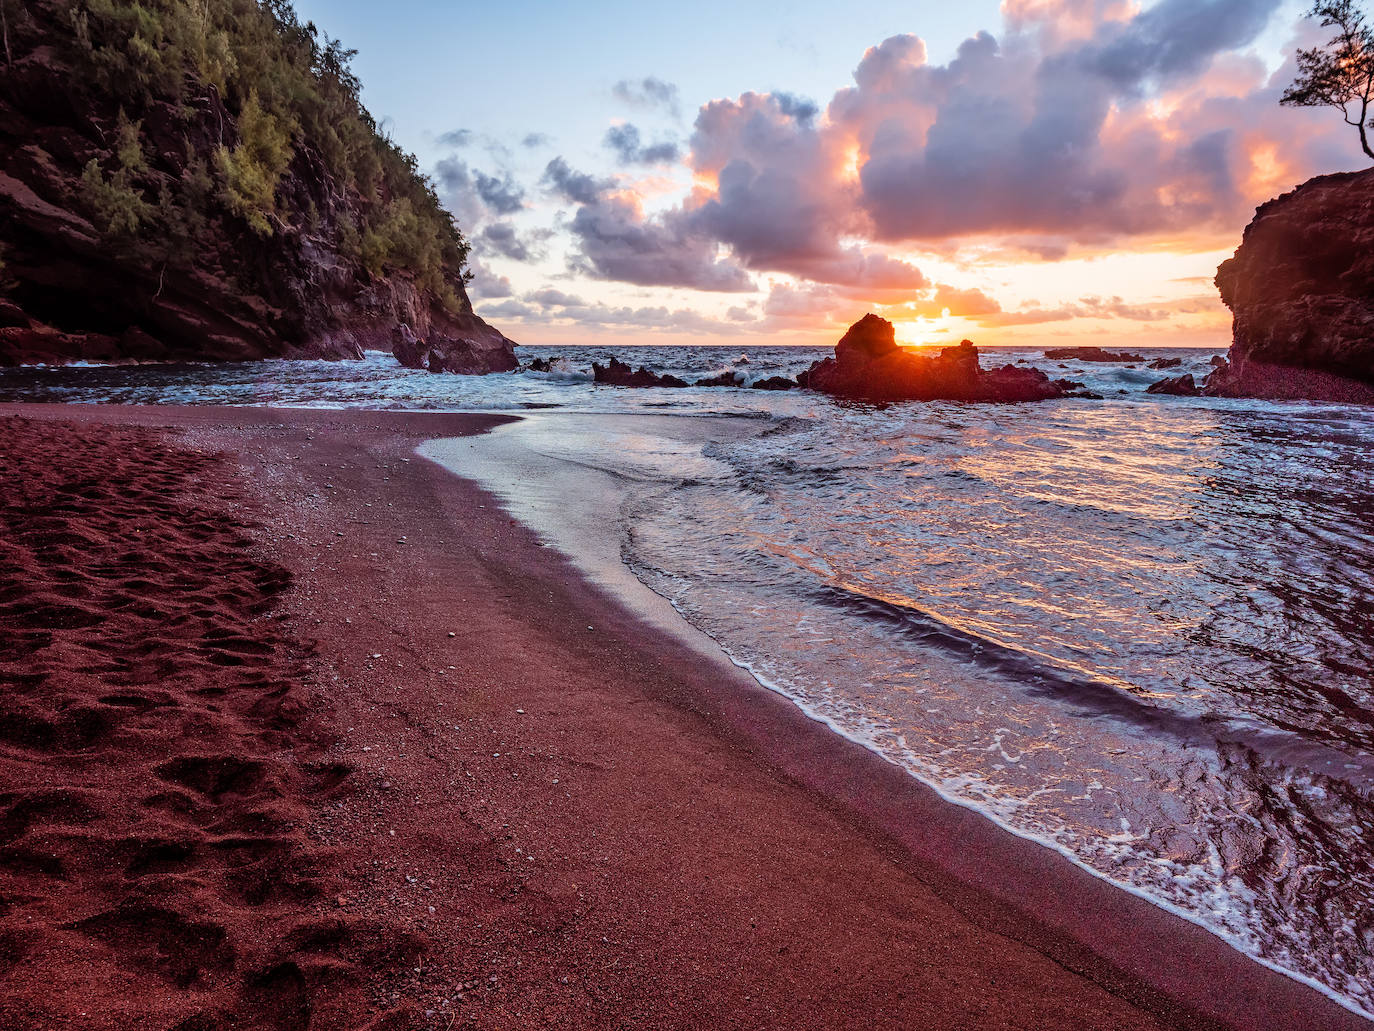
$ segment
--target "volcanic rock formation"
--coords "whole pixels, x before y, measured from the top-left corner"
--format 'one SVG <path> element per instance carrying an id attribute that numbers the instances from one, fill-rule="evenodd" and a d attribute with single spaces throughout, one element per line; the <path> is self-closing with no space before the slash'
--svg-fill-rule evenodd
<path id="1" fill-rule="evenodd" d="M 892 323 L 870 313 L 850 327 L 835 349 L 835 357 L 815 363 L 797 379 L 804 387 L 838 396 L 873 401 L 924 400 L 950 400 L 1004 402 L 1043 400 L 1063 396 L 1064 391 L 1040 370 L 1007 365 L 991 370 L 981 369 L 977 349 L 967 339 L 956 347 L 946 347 L 933 357 L 898 347 Z"/>
<path id="2" fill-rule="evenodd" d="M 592 367 L 594 383 L 627 387 L 656 387 L 681 388 L 690 386 L 685 380 L 669 375 L 660 375 L 643 366 L 633 371 L 629 365 L 611 356 L 606 367 L 594 362 Z"/>
<path id="3" fill-rule="evenodd" d="M 1374 403 L 1374 170 L 1320 176 L 1259 207 L 1233 257 L 1220 264 L 1215 281 L 1224 302 L 1233 311 L 1233 338 L 1227 363 L 1208 376 L 1204 390 L 1213 395 Z"/>
<path id="4" fill-rule="evenodd" d="M 1111 352 L 1096 346 L 1080 346 L 1045 350 L 1043 353 L 1046 358 L 1058 360 L 1076 360 L 1088 362 L 1113 363 L 1128 363 L 1144 361 L 1144 356 L 1126 352 Z"/>

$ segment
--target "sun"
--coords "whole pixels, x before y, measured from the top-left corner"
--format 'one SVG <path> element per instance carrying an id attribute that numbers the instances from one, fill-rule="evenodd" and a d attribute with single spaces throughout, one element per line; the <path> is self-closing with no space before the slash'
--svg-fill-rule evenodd
<path id="1" fill-rule="evenodd" d="M 946 307 L 938 317 L 917 316 L 911 319 L 894 320 L 894 335 L 900 345 L 908 347 L 926 347 L 937 346 L 948 333 L 950 328 L 950 310 Z"/>

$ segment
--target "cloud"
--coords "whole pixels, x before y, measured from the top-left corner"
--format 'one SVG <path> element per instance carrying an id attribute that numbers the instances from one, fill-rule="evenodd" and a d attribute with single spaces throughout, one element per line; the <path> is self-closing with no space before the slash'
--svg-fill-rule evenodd
<path id="1" fill-rule="evenodd" d="M 652 76 L 637 80 L 621 80 L 612 87 L 613 96 L 632 106 L 643 108 L 662 108 L 667 111 L 675 118 L 680 117 L 679 91 L 677 86 Z"/>
<path id="2" fill-rule="evenodd" d="M 635 200 L 622 196 L 598 195 L 578 209 L 569 226 L 578 247 L 571 261 L 572 269 L 595 277 L 647 286 L 675 286 L 711 291 L 746 291 L 754 288 L 746 271 L 735 262 L 719 257 L 717 242 L 697 229 L 691 219 L 676 211 L 656 218 L 646 218 Z"/>
<path id="3" fill-rule="evenodd" d="M 527 294 L 519 300 L 512 300 L 484 309 L 485 313 L 500 317 L 540 323 L 567 323 L 600 328 L 650 330 L 718 335 L 739 334 L 745 328 L 737 324 L 719 320 L 687 308 L 670 309 L 666 306 L 616 306 L 598 302 L 593 303 L 550 286 Z"/>
<path id="4" fill-rule="evenodd" d="M 681 153 L 678 144 L 669 141 L 643 146 L 638 128 L 630 123 L 609 128 L 602 144 L 614 152 L 622 165 L 649 165 L 670 163 L 679 160 Z"/>
<path id="5" fill-rule="evenodd" d="M 470 256 L 468 263 L 469 270 L 472 274 L 472 278 L 466 290 L 473 299 L 494 299 L 507 298 L 513 296 L 513 290 L 508 277 L 496 275 L 486 268 L 479 259 Z"/>
<path id="6" fill-rule="evenodd" d="M 819 106 L 812 100 L 782 91 L 773 91 L 772 96 L 776 101 L 781 112 L 804 127 L 810 127 L 811 123 L 819 113 Z"/>
<path id="7" fill-rule="evenodd" d="M 610 180 L 596 178 L 588 174 L 574 171 L 562 156 L 554 158 L 548 162 L 541 181 L 556 194 L 573 203 L 586 205 L 596 203 L 602 194 L 613 186 Z"/>
<path id="8" fill-rule="evenodd" d="M 499 177 L 485 174 L 477 170 L 473 175 L 473 185 L 479 197 L 497 215 L 509 215 L 524 208 L 524 189 L 516 184 L 508 172 Z"/>
<path id="9" fill-rule="evenodd" d="M 576 295 L 570 295 L 551 287 L 547 287 L 526 295 L 525 300 L 538 304 L 542 307 L 579 308 L 586 307 L 586 302 Z"/>
<path id="10" fill-rule="evenodd" d="M 529 261 L 534 255 L 530 246 L 521 238 L 513 224 L 505 221 L 491 223 L 483 227 L 477 237 L 483 245 L 498 254 L 516 261 Z"/>
<path id="11" fill-rule="evenodd" d="M 1258 60 L 1241 53 L 1268 24 L 1279 0 L 1168 0 L 1140 11 L 1124 0 L 1006 0 L 1007 37 L 980 32 L 966 39 L 946 65 L 932 65 L 918 36 L 893 36 L 867 51 L 854 71 L 854 84 L 835 93 L 822 117 L 816 104 L 780 91 L 710 101 L 697 113 L 687 158 L 697 185 L 660 224 L 682 223 L 693 236 L 716 240 L 739 267 L 848 288 L 913 294 L 929 287 L 918 267 L 887 254 L 885 244 L 948 249 L 991 237 L 1004 249 L 1052 261 L 1080 246 L 1098 250 L 1140 237 L 1169 238 L 1201 250 L 1230 239 L 1258 202 L 1338 160 L 1330 121 L 1277 107 L 1277 95 L 1292 64 L 1270 78 Z M 639 149 L 638 130 L 628 125 L 607 135 L 607 145 L 631 160 Z"/>
<path id="12" fill-rule="evenodd" d="M 1000 309 L 984 313 L 967 312 L 963 314 L 977 315 L 977 320 L 982 326 L 997 327 L 1037 324 L 1083 318 L 1117 318 L 1141 322 L 1157 322 L 1167 320 L 1176 310 L 1185 310 L 1175 306 L 1161 308 L 1128 304 L 1119 295 L 1107 298 L 1089 296 L 1081 298 L 1076 304 L 1065 304 L 1053 309 L 1046 309 L 1034 303 L 1018 311 L 1005 312 Z M 1204 310 L 1190 304 L 1186 310 Z M 959 314 L 951 308 L 951 314 Z"/>
<path id="13" fill-rule="evenodd" d="M 537 308 L 514 299 L 509 299 L 493 305 L 483 306 L 483 317 L 490 318 L 528 320 L 538 320 L 541 314 Z"/>
<path id="14" fill-rule="evenodd" d="M 536 132 L 532 132 L 524 136 L 521 141 L 521 145 L 527 148 L 533 149 L 543 147 L 553 142 L 550 136 L 544 133 Z"/>
<path id="15" fill-rule="evenodd" d="M 474 133 L 470 130 L 461 128 L 448 131 L 441 134 L 436 138 L 438 143 L 445 146 L 460 148 L 467 146 L 474 141 Z"/>
<path id="16" fill-rule="evenodd" d="M 1282 0 L 1164 0 L 1129 20 L 1114 24 L 1101 41 L 1094 41 L 1071 57 L 1086 64 L 1095 75 L 1125 91 L 1137 91 L 1149 80 L 1194 75 L 1206 68 L 1215 55 L 1247 45 L 1262 31 Z"/>
<path id="17" fill-rule="evenodd" d="M 914 308 L 916 314 L 929 318 L 940 318 L 947 309 L 953 317 L 983 316 L 1000 314 L 1003 310 L 1000 302 L 976 288 L 961 289 L 939 283 L 930 297 L 917 303 Z"/>

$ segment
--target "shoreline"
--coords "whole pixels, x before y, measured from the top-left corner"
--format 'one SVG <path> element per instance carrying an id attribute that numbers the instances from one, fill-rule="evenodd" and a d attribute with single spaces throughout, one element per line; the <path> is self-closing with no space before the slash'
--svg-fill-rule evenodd
<path id="1" fill-rule="evenodd" d="M 970 811 L 1006 833 L 1058 855 L 1083 872 L 1203 930 L 1248 959 L 1313 990 L 1358 1017 L 1374 1022 L 1373 1016 L 1322 983 L 1249 952 L 1241 944 L 1187 910 L 1095 868 L 1059 842 L 1017 829 L 975 802 L 952 795 L 917 770 L 896 761 L 879 748 L 729 654 L 723 646 L 635 576 L 620 558 L 618 542 L 575 529 L 579 523 L 598 528 L 615 525 L 634 476 L 626 481 L 590 462 L 585 452 L 623 454 L 626 432 L 637 440 L 661 430 L 675 442 L 698 441 L 691 433 L 672 434 L 671 425 L 687 420 L 717 423 L 717 432 L 744 435 L 760 431 L 752 419 L 647 413 L 629 415 L 531 412 L 473 438 L 428 441 L 416 453 L 499 498 L 507 511 L 568 557 L 588 579 L 608 591 L 627 608 L 703 652 L 707 658 L 745 676 L 740 691 L 762 689 L 787 701 L 807 718 L 914 779 L 949 805 Z M 589 435 L 578 424 L 594 424 L 597 439 L 568 450 L 566 440 Z M 548 457 L 542 446 L 552 437 L 564 453 Z M 587 487 L 588 477 L 605 481 L 597 487 Z"/>
<path id="2" fill-rule="evenodd" d="M 1359 1017 L 1299 982 L 1260 965 L 1210 933 L 955 804 L 765 688 L 721 656 L 716 667 L 597 588 L 476 486 L 410 454 L 428 440 L 499 424 L 503 417 L 352 411 L 3 405 L 0 413 L 103 425 L 175 426 L 198 443 L 224 448 L 265 494 L 268 526 L 340 535 L 326 551 L 285 536 L 267 545 L 298 578 L 286 601 L 320 639 L 320 663 L 342 679 L 328 691 L 339 714 L 340 745 L 365 770 L 380 760 L 351 728 L 381 725 L 367 705 L 383 708 L 427 744 L 425 757 L 397 751 L 380 774 L 412 794 L 438 793 L 459 774 L 481 783 L 482 803 L 431 802 L 494 841 L 524 820 L 539 848 L 498 849 L 501 874 L 530 869 L 518 891 L 543 900 L 519 912 L 519 934 L 491 931 L 504 943 L 542 935 L 541 944 L 599 972 L 575 1004 L 559 997 L 561 981 L 502 967 L 520 988 L 481 1011 L 475 1027 L 537 1008 L 545 1026 L 577 1026 L 583 1000 L 600 1016 L 653 1015 L 666 1025 L 877 1026 L 944 1020 L 966 1026 L 1368 1027 Z M 455 853 L 432 820 L 397 814 L 396 788 L 361 791 L 426 858 Z M 476 744 L 492 737 L 534 748 L 507 780 Z M 429 723 L 440 704 L 469 713 L 472 722 L 450 746 Z M 635 974 L 596 962 L 598 918 L 611 930 Z M 348 520 L 364 495 L 393 510 L 372 513 L 384 533 L 360 530 Z M 597 856 L 596 831 L 621 846 L 656 845 L 643 853 Z M 504 658 L 525 675 L 509 682 L 468 644 Z M 308 442 L 324 461 L 320 468 L 281 461 Z M 399 649 L 406 660 L 397 672 L 369 657 Z M 431 898 L 462 897 L 463 887 L 434 885 Z M 450 631 L 432 621 L 464 604 Z M 447 665 L 476 688 L 456 693 Z M 745 907 L 749 927 L 730 916 L 727 903 Z M 353 850 L 377 839 L 354 828 Z M 366 634 L 391 646 L 360 650 Z M 547 868 L 537 858 L 550 851 L 564 860 Z M 386 467 L 386 488 L 364 458 Z M 441 953 L 458 947 L 435 928 Z M 805 989 L 830 994 L 803 1004 Z"/>

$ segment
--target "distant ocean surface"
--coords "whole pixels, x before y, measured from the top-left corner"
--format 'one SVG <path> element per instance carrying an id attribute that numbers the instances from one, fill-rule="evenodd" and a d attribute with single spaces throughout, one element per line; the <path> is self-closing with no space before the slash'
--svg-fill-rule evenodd
<path id="1" fill-rule="evenodd" d="M 1183 357 L 1181 369 L 1048 361 L 1037 351 L 983 351 L 983 364 L 1026 361 L 1105 396 L 1016 406 L 918 403 L 873 408 L 814 395 L 733 389 L 633 390 L 592 386 L 589 363 L 612 355 L 692 380 L 732 368 L 752 378 L 795 374 L 829 349 L 739 348 L 574 348 L 520 348 L 520 358 L 564 356 L 556 371 L 472 378 L 407 371 L 381 353 L 361 361 L 0 370 L 0 400 L 749 416 L 758 430 L 728 439 L 620 433 L 597 447 L 569 439 L 555 457 L 591 465 L 625 482 L 620 553 L 637 576 L 765 684 L 957 801 L 1204 925 L 1249 954 L 1316 984 L 1355 1010 L 1374 1011 L 1374 408 L 1147 396 L 1146 385 L 1187 371 L 1202 379 L 1216 350 L 1144 350 L 1146 357 Z"/>

